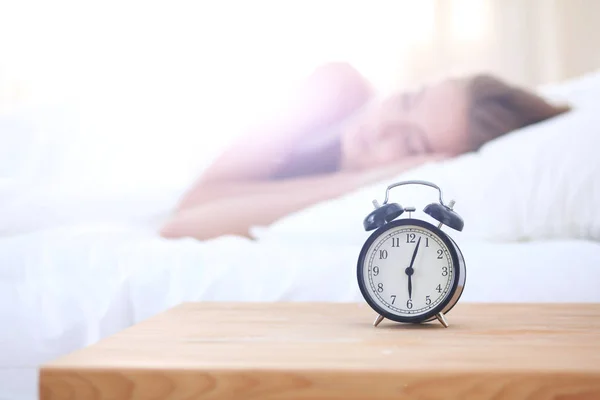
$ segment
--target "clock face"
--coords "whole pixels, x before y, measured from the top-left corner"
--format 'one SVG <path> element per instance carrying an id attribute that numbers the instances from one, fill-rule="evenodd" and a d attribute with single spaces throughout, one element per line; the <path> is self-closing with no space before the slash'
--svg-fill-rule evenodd
<path id="1" fill-rule="evenodd" d="M 449 239 L 443 239 L 434 226 L 421 221 L 400 220 L 381 232 L 376 232 L 361 254 L 358 267 L 359 280 L 363 294 L 375 308 L 404 320 L 415 320 L 425 316 L 430 316 L 442 309 L 452 293 L 456 279 L 453 251 L 449 246 Z"/>

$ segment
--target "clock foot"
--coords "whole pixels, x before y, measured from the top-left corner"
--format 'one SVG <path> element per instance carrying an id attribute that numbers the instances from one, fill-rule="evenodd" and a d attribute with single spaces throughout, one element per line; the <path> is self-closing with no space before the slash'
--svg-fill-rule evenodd
<path id="1" fill-rule="evenodd" d="M 373 326 L 377 327 L 383 320 L 385 318 L 381 315 L 378 315 L 376 319 L 373 324 Z"/>
<path id="2" fill-rule="evenodd" d="M 440 313 L 436 315 L 436 317 L 441 324 L 446 328 L 448 328 L 449 325 L 443 313 Z"/>

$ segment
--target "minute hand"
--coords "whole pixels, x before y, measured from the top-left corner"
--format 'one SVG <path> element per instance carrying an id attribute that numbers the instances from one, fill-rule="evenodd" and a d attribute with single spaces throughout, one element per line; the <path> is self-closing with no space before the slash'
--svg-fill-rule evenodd
<path id="1" fill-rule="evenodd" d="M 419 236 L 419 238 L 416 245 L 415 249 L 412 256 L 411 262 L 409 266 L 409 268 L 413 269 L 413 266 L 418 250 L 420 243 L 421 238 Z"/>

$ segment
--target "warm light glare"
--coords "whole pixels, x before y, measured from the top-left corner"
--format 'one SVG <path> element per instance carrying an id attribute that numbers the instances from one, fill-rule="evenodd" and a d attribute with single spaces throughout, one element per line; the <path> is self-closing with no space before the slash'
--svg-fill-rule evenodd
<path id="1" fill-rule="evenodd" d="M 474 41 L 481 40 L 485 33 L 486 27 L 490 24 L 489 13 L 488 9 L 490 6 L 489 2 L 480 0 L 452 0 L 452 5 L 451 9 L 452 15 L 452 29 L 453 37 L 460 41 Z"/>
<path id="2" fill-rule="evenodd" d="M 0 106 L 16 102 L 43 103 L 63 103 L 77 107 L 83 125 L 71 145 L 75 155 L 92 149 L 97 164 L 104 164 L 109 157 L 115 169 L 115 178 L 126 184 L 128 177 L 118 173 L 120 163 L 134 162 L 156 168 L 156 174 L 169 174 L 156 160 L 167 148 L 179 154 L 168 163 L 204 164 L 251 122 L 277 109 L 279 99 L 320 63 L 335 60 L 346 60 L 352 63 L 378 87 L 385 88 L 395 83 L 402 70 L 403 51 L 430 40 L 434 32 L 435 0 L 286 1 L 268 0 L 193 1 L 183 2 L 121 1 L 30 0 L 0 1 Z M 471 33 L 480 29 L 477 20 L 467 10 L 478 2 L 471 0 L 457 10 L 456 22 Z M 475 27 L 469 27 L 468 21 L 475 21 Z"/>

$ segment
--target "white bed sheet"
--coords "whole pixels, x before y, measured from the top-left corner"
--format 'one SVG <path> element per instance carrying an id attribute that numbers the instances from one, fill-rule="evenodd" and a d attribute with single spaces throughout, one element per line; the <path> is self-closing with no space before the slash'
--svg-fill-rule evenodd
<path id="1" fill-rule="evenodd" d="M 361 243 L 344 239 L 338 242 L 300 235 L 276 236 L 265 235 L 259 243 L 232 236 L 204 242 L 188 239 L 173 241 L 164 240 L 146 230 L 116 225 L 92 226 L 58 228 L 0 239 L 0 325 L 4 328 L 0 332 L 0 399 L 33 399 L 37 397 L 37 367 L 42 363 L 84 346 L 184 301 L 362 301 L 355 279 L 355 263 Z M 467 261 L 467 279 L 462 301 L 537 302 L 599 302 L 600 296 L 597 285 L 600 280 L 600 243 L 584 241 L 559 241 L 520 243 L 459 242 Z"/>

